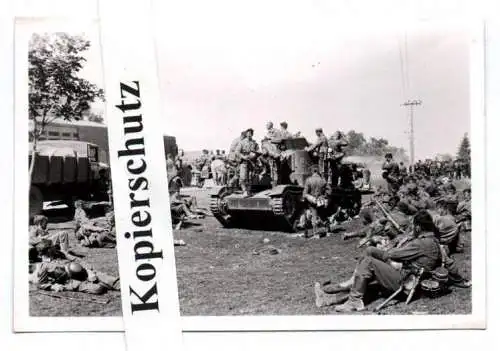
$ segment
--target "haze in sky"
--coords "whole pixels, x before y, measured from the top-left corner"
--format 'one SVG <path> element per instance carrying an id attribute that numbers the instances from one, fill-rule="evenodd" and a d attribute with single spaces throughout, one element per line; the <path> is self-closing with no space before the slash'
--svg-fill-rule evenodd
<path id="1" fill-rule="evenodd" d="M 310 2 L 287 9 L 269 6 L 261 8 L 234 6 L 221 13 L 215 8 L 200 5 L 195 12 L 188 6 L 177 6 L 175 11 L 158 15 L 162 18 L 157 35 L 157 47 L 165 134 L 176 136 L 179 147 L 185 150 L 226 149 L 242 130 L 253 127 L 258 141 L 264 136 L 266 121 L 273 121 L 278 128 L 280 121 L 287 121 L 291 132 L 301 131 L 311 142 L 314 138 L 314 129 L 321 126 L 329 136 L 337 130 L 363 132 L 365 136 L 384 137 L 393 145 L 408 149 L 409 120 L 407 110 L 400 105 L 407 99 L 420 99 L 424 103 L 415 110 L 415 158 L 432 157 L 441 152 L 455 155 L 463 135 L 470 132 L 469 89 L 469 36 L 466 28 L 458 24 L 429 22 L 396 24 L 377 21 L 360 23 L 348 18 L 334 17 L 326 11 L 321 11 Z"/>

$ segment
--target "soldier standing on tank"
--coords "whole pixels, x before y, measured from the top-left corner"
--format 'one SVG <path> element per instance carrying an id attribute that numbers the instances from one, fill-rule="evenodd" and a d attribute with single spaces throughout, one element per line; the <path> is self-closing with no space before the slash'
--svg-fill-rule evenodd
<path id="1" fill-rule="evenodd" d="M 270 139 L 266 137 L 262 142 L 262 154 L 259 158 L 264 165 L 264 168 L 268 171 L 270 176 L 272 180 L 272 185 L 275 186 L 279 184 L 280 176 L 280 158 L 281 152 L 279 148 L 281 141 L 282 140 L 278 138 Z"/>
<path id="2" fill-rule="evenodd" d="M 278 137 L 279 135 L 279 131 L 275 128 L 274 127 L 273 122 L 270 121 L 266 123 L 266 128 L 267 132 L 266 137 L 270 139 L 273 139 Z"/>
<path id="3" fill-rule="evenodd" d="M 240 186 L 243 192 L 243 196 L 248 196 L 249 194 L 250 179 L 252 175 L 254 168 L 254 162 L 256 158 L 256 153 L 258 150 L 258 145 L 253 139 L 254 130 L 250 128 L 246 131 L 244 139 L 240 142 L 235 151 L 236 154 L 239 155 L 240 160 L 239 167 L 239 174 Z"/>
<path id="4" fill-rule="evenodd" d="M 292 134 L 287 130 L 288 126 L 287 122 L 285 121 L 284 121 L 280 123 L 280 127 L 281 127 L 279 131 L 280 135 L 281 138 L 284 139 L 292 138 Z"/>
<path id="5" fill-rule="evenodd" d="M 324 133 L 322 128 L 317 128 L 315 131 L 317 137 L 317 141 L 313 144 L 307 147 L 305 151 L 312 152 L 318 159 L 318 163 L 319 171 L 321 175 L 325 180 L 325 181 L 329 179 L 329 167 L 327 157 L 328 150 L 329 146 L 328 144 L 328 140 Z"/>

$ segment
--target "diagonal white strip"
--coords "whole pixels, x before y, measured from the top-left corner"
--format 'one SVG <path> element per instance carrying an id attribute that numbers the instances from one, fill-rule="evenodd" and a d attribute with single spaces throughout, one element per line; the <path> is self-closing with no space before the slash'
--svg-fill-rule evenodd
<path id="1" fill-rule="evenodd" d="M 128 351 L 142 350 L 163 345 L 172 349 L 179 346 L 182 338 L 179 313 L 173 242 L 165 158 L 154 150 L 163 150 L 163 136 L 158 127 L 160 106 L 156 61 L 153 37 L 149 20 L 150 2 L 129 0 L 120 2 L 119 7 L 107 1 L 100 1 L 101 38 L 106 98 L 106 118 L 108 122 L 110 153 L 116 221 L 124 323 Z"/>

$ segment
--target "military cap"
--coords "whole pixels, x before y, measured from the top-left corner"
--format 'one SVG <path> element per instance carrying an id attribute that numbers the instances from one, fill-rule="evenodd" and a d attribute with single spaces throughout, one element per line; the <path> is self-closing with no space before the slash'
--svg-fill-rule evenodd
<path id="1" fill-rule="evenodd" d="M 385 156 L 385 158 L 393 158 L 393 157 L 392 153 L 386 153 Z"/>
<path id="2" fill-rule="evenodd" d="M 285 121 L 284 121 L 280 123 L 280 126 L 287 128 L 288 126 L 287 122 Z"/>
<path id="3" fill-rule="evenodd" d="M 466 192 L 471 193 L 471 187 L 469 187 L 471 186 L 467 187 L 464 189 L 463 190 L 464 194 Z"/>
<path id="4" fill-rule="evenodd" d="M 315 131 L 315 132 L 319 133 L 317 132 L 323 132 L 323 129 L 321 128 L 316 128 Z"/>
<path id="5" fill-rule="evenodd" d="M 254 130 L 252 128 L 248 128 L 245 132 L 245 133 L 252 132 L 250 133 L 254 134 Z"/>

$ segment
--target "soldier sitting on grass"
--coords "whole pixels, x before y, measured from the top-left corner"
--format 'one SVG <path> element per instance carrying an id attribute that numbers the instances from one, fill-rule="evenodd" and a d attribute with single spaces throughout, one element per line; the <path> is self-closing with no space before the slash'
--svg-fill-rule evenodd
<path id="1" fill-rule="evenodd" d="M 30 261 L 36 260 L 42 258 L 40 254 L 41 251 L 46 252 L 50 252 L 55 256 L 63 258 L 73 259 L 76 257 L 70 252 L 69 245 L 69 236 L 67 232 L 63 231 L 59 231 L 51 234 L 47 229 L 48 221 L 48 217 L 41 215 L 34 216 L 33 224 L 30 228 L 29 235 L 29 253 Z"/>
<path id="2" fill-rule="evenodd" d="M 169 186 L 170 210 L 171 208 L 172 223 L 175 227 L 176 230 L 180 229 L 187 219 L 199 219 L 204 218 L 205 214 L 202 214 L 203 211 L 197 209 L 196 197 L 185 197 L 181 196 L 180 191 L 180 187 L 173 181 Z"/>
<path id="3" fill-rule="evenodd" d="M 112 248 L 116 246 L 116 235 L 114 229 L 114 216 L 111 210 L 106 216 L 106 223 L 99 225 L 97 221 L 91 221 L 83 208 L 83 203 L 80 199 L 75 202 L 75 213 L 74 217 L 75 225 L 75 236 L 82 246 L 86 247 L 101 248 L 103 247 Z"/>
<path id="4" fill-rule="evenodd" d="M 335 307 L 336 312 L 346 312 L 363 311 L 365 307 L 363 299 L 366 293 L 369 283 L 375 283 L 390 294 L 397 291 L 408 275 L 418 268 L 422 268 L 427 272 L 431 272 L 440 266 L 445 259 L 445 267 L 448 271 L 453 285 L 457 287 L 467 288 L 471 286 L 470 282 L 461 277 L 454 262 L 448 262 L 447 258 L 442 256 L 440 244 L 435 235 L 435 228 L 432 216 L 426 210 L 420 210 L 413 219 L 413 239 L 408 241 L 401 247 L 384 250 L 371 247 L 366 250 L 364 255 L 357 265 L 351 278 L 339 284 L 324 284 L 324 288 L 320 283 L 315 283 L 316 305 L 319 307 L 344 303 Z"/>

